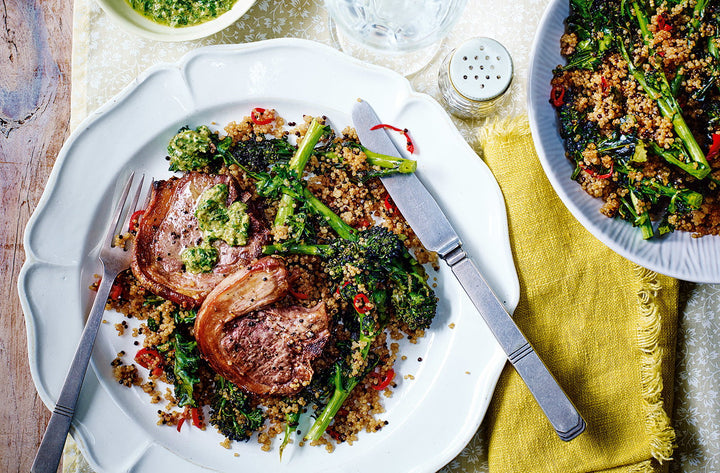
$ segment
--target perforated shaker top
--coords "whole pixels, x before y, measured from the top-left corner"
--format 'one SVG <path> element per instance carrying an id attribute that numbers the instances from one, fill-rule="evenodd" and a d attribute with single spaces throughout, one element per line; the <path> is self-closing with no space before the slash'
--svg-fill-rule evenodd
<path id="1" fill-rule="evenodd" d="M 507 50 L 498 42 L 490 38 L 473 38 L 464 43 L 456 49 L 448 66 L 450 79 L 456 90 L 462 95 L 471 100 L 484 101 L 492 99 L 503 94 L 512 82 L 513 70 L 512 60 Z"/>

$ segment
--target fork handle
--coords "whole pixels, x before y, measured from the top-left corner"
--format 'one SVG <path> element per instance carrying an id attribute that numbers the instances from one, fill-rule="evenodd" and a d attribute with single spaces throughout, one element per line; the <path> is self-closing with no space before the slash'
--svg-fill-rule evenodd
<path id="1" fill-rule="evenodd" d="M 56 404 L 31 468 L 31 473 L 56 473 L 62 454 L 64 445 L 66 440 L 92 352 L 95 340 L 103 315 L 106 302 L 116 275 L 108 271 L 104 268 L 101 282 L 69 370 L 66 376 L 60 396 Z"/>

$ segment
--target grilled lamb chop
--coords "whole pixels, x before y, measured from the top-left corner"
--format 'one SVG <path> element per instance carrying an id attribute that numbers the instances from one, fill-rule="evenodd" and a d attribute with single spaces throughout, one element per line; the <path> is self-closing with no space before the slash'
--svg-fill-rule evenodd
<path id="1" fill-rule="evenodd" d="M 231 246 L 219 239 L 212 243 L 219 253 L 219 261 L 210 272 L 197 274 L 186 271 L 179 253 L 187 247 L 196 246 L 202 238 L 194 212 L 198 199 L 203 191 L 217 184 L 225 184 L 229 187 L 227 205 L 239 199 L 248 200 L 241 197 L 236 182 L 229 176 L 191 172 L 180 178 L 154 182 L 149 205 L 139 222 L 131 266 L 133 274 L 142 285 L 154 293 L 188 308 L 198 307 L 214 287 L 226 277 L 255 260 L 261 255 L 262 248 L 268 241 L 269 230 L 258 216 L 258 211 L 248 204 L 248 212 L 250 216 L 250 240 L 246 246 Z"/>
<path id="2" fill-rule="evenodd" d="M 312 308 L 298 307 L 271 307 L 273 303 L 283 298 L 289 290 L 288 276 L 284 263 L 278 258 L 264 257 L 248 268 L 239 271 L 222 281 L 208 296 L 198 312 L 195 324 L 195 334 L 200 352 L 217 373 L 248 391 L 259 395 L 290 395 L 298 392 L 311 381 L 313 371 L 310 362 L 320 354 L 329 336 L 329 317 L 322 302 Z"/>

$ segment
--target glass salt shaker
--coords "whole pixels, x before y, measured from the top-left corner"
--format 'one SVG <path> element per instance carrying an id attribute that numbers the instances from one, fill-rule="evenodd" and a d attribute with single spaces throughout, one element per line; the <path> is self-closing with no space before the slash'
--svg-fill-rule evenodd
<path id="1" fill-rule="evenodd" d="M 451 113 L 461 118 L 473 118 L 482 117 L 490 114 L 503 102 L 506 97 L 505 93 L 511 84 L 513 75 L 513 63 L 508 51 L 498 42 L 490 38 L 478 37 L 467 41 L 448 54 L 440 68 L 438 79 L 440 91 L 445 102 Z"/>

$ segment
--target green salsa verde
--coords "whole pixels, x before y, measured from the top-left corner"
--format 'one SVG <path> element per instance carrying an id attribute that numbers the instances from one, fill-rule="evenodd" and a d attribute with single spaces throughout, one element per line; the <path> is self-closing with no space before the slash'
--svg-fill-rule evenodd
<path id="1" fill-rule="evenodd" d="M 212 156 L 213 145 L 212 140 L 212 132 L 207 126 L 203 125 L 194 130 L 185 128 L 179 131 L 170 141 L 167 149 L 170 160 L 170 170 L 175 171 L 187 171 L 201 168 L 208 165 Z"/>
<path id="2" fill-rule="evenodd" d="M 225 203 L 228 196 L 228 186 L 224 184 L 218 184 L 205 190 L 200 196 L 195 212 L 199 227 L 203 235 L 203 240 L 198 246 L 186 248 L 179 254 L 188 272 L 195 273 L 210 272 L 219 259 L 219 253 L 212 243 L 216 240 L 222 240 L 232 246 L 243 246 L 247 244 L 249 239 L 250 221 L 246 203 L 241 202 L 234 202 L 228 206 Z"/>
<path id="3" fill-rule="evenodd" d="M 129 4 L 133 9 L 149 19 L 157 23 L 174 27 L 182 27 L 195 25 L 209 21 L 230 10 L 237 0 L 127 0 Z"/>
<path id="4" fill-rule="evenodd" d="M 185 265 L 187 271 L 194 274 L 210 272 L 218 260 L 219 256 L 218 250 L 205 240 L 201 244 L 200 246 L 186 248 L 180 253 L 181 259 Z"/>

